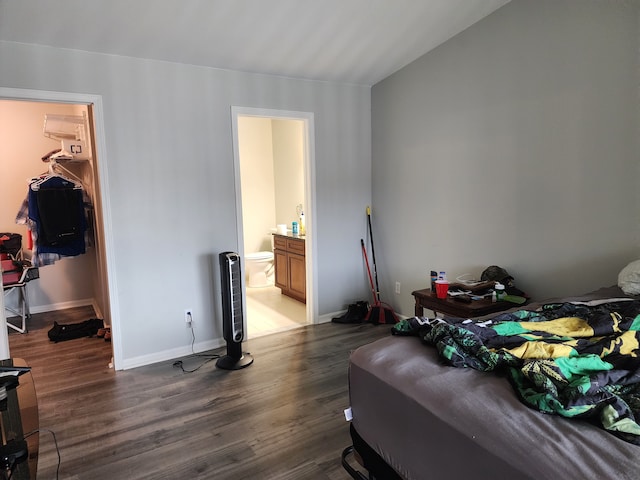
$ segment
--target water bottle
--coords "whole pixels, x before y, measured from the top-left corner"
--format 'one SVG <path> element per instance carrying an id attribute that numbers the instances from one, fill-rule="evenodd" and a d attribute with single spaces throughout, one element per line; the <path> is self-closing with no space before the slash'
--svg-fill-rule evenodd
<path id="1" fill-rule="evenodd" d="M 431 283 L 431 288 L 432 292 L 436 293 L 436 285 L 435 283 L 438 278 L 438 275 L 436 271 L 432 271 L 430 272 L 431 278 L 430 277 Z"/>

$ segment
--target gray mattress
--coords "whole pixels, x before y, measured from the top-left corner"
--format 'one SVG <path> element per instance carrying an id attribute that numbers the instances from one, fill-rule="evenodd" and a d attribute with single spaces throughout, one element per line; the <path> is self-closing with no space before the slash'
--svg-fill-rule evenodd
<path id="1" fill-rule="evenodd" d="M 416 337 L 389 337 L 357 349 L 351 356 L 349 376 L 350 396 L 354 427 L 363 440 L 403 477 L 409 480 L 430 479 L 508 478 L 513 479 L 640 479 L 640 447 L 623 441 L 584 421 L 543 414 L 528 408 L 519 401 L 508 381 L 493 374 L 445 366 L 439 360 L 435 348 L 425 345 Z M 599 291 L 573 300 L 624 296 L 617 287 Z"/>

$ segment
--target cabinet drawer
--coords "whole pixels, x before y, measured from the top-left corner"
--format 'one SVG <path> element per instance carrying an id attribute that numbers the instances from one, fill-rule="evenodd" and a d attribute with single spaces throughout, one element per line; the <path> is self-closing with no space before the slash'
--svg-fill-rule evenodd
<path id="1" fill-rule="evenodd" d="M 287 238 L 283 236 L 275 235 L 274 236 L 274 248 L 279 249 L 286 250 L 287 242 Z"/>
<path id="2" fill-rule="evenodd" d="M 302 240 L 287 238 L 287 248 L 286 248 L 288 252 L 296 253 L 302 255 L 306 254 L 305 253 L 305 244 L 304 240 Z"/>

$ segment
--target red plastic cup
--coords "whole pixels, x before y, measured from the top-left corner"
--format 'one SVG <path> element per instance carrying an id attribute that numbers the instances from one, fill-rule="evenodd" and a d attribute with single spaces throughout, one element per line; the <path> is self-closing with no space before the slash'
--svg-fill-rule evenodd
<path id="1" fill-rule="evenodd" d="M 447 297 L 448 290 L 449 286 L 449 282 L 446 280 L 438 280 L 434 283 L 436 283 L 436 295 L 438 299 L 446 299 Z"/>

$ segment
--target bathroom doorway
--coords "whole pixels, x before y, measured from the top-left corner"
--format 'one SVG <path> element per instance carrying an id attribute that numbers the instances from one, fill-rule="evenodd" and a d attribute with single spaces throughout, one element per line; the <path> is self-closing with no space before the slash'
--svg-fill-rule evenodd
<path id="1" fill-rule="evenodd" d="M 243 301 L 245 316 L 245 331 L 250 338 L 283 331 L 314 323 L 314 294 L 313 215 L 313 161 L 311 136 L 313 121 L 312 113 L 288 112 L 232 107 L 236 186 L 236 196 L 239 248 L 245 280 L 243 284 Z M 275 262 L 273 252 L 273 235 L 276 231 L 276 225 L 287 225 L 288 235 L 292 235 L 292 221 L 300 222 L 300 213 L 304 213 L 305 232 L 295 238 L 303 242 L 306 285 L 306 303 L 282 294 L 282 290 L 275 285 Z"/>

